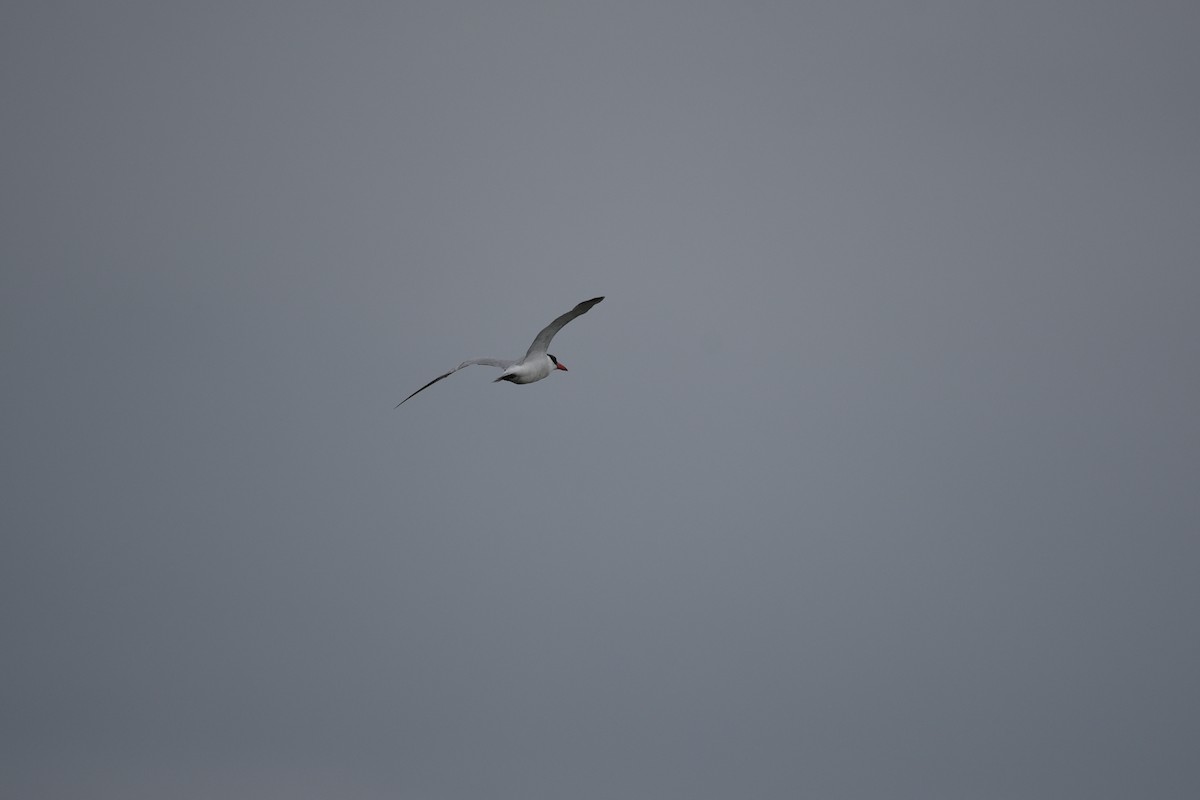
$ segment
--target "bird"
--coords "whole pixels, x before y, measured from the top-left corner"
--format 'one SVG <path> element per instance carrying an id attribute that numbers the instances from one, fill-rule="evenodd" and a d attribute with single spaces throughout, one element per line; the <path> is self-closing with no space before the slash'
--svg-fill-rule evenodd
<path id="1" fill-rule="evenodd" d="M 558 370 L 569 371 L 554 355 L 548 353 L 547 349 L 552 339 L 565 325 L 588 311 L 606 298 L 600 296 L 579 303 L 572 309 L 556 318 L 539 332 L 521 360 L 507 360 L 488 358 L 481 358 L 464 361 L 457 367 L 435 378 L 411 394 L 394 407 L 398 408 L 414 396 L 465 367 L 479 365 L 502 368 L 503 373 L 492 382 L 506 381 L 516 384 L 529 384 L 543 379 Z"/>

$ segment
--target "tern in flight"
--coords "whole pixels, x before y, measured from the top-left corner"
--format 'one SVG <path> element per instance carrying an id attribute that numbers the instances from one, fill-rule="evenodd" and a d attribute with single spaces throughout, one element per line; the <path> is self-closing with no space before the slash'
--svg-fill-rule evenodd
<path id="1" fill-rule="evenodd" d="M 461 369 L 473 365 L 481 365 L 501 368 L 504 372 L 492 382 L 507 381 L 516 384 L 528 384 L 541 380 L 557 370 L 567 371 L 566 367 L 553 355 L 546 353 L 552 339 L 565 325 L 586 312 L 603 300 L 602 296 L 581 302 L 568 312 L 560 316 L 540 331 L 528 349 L 523 359 L 518 361 L 487 358 L 482 358 L 465 361 L 454 369 L 437 377 L 414 392 L 397 404 L 396 409 L 417 394 Z"/>

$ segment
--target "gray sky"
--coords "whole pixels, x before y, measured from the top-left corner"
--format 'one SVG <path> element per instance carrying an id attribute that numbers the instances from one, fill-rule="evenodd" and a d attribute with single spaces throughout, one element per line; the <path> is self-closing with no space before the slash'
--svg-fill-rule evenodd
<path id="1" fill-rule="evenodd" d="M 1196 8 L 1171 2 L 841 3 L 8 3 L 0 13 L 3 437 L 0 560 L 0 795 L 27 798 L 949 798 L 1192 798 L 1200 796 L 1200 313 L 1200 49 Z M 602 293 L 608 299 L 562 332 L 551 349 L 572 371 L 531 386 L 492 385 L 489 368 L 466 369 L 394 411 L 397 400 L 466 357 L 519 357 L 539 328 L 577 302 Z"/>

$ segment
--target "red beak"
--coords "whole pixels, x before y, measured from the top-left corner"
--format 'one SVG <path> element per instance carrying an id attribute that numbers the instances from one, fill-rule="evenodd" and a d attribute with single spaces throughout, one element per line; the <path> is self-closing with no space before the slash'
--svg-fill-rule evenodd
<path id="1" fill-rule="evenodd" d="M 562 364 L 557 362 L 556 367 L 559 370 L 566 371 L 570 371 Z"/>

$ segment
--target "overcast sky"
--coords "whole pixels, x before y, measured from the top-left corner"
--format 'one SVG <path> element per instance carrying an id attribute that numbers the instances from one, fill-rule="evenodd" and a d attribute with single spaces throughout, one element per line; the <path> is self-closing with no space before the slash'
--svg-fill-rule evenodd
<path id="1" fill-rule="evenodd" d="M 1200 764 L 1200 11 L 1184 2 L 613 2 L 8 2 L 0 12 L 1 216 L 0 793 L 9 798 L 716 799 L 740 798 L 1103 799 L 1200 797 Z M 551 349 L 571 371 L 526 387 L 495 383 L 488 367 L 466 369 L 393 410 L 403 396 L 468 357 L 519 358 L 542 325 L 596 294 L 608 298 L 562 331 Z"/>

